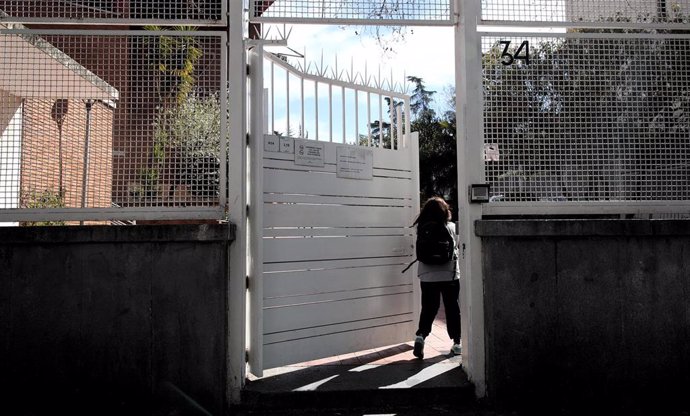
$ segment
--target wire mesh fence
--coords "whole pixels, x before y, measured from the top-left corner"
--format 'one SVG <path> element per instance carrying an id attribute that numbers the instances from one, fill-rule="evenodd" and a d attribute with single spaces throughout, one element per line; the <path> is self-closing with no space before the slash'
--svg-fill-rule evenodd
<path id="1" fill-rule="evenodd" d="M 690 199 L 690 70 L 690 34 L 625 34 L 598 29 L 595 33 L 574 33 L 536 37 L 516 37 L 486 36 L 482 37 L 484 89 L 484 137 L 486 182 L 492 184 L 493 201 L 681 201 Z"/>
<path id="2" fill-rule="evenodd" d="M 686 26 L 690 23 L 690 0 L 482 0 L 482 20 L 507 23 L 526 22 L 532 25 L 539 23 L 555 24 L 560 23 L 572 23 L 576 24 L 597 23 L 604 25 L 621 24 L 625 23 L 638 25 L 655 24 Z"/>
<path id="3" fill-rule="evenodd" d="M 0 21 L 7 20 L 28 22 L 29 21 L 39 21 L 65 23 L 77 23 L 109 21 L 115 23 L 119 22 L 129 24 L 137 23 L 138 21 L 177 22 L 181 21 L 208 24 L 212 22 L 225 22 L 226 1 L 218 0 L 66 0 L 0 0 Z"/>
<path id="4" fill-rule="evenodd" d="M 166 217 L 165 207 L 179 209 L 187 216 L 191 214 L 218 217 L 222 214 L 221 198 L 226 194 L 222 167 L 225 163 L 226 102 L 225 74 L 222 63 L 225 58 L 225 35 L 209 32 L 174 32 L 160 31 L 114 32 L 36 31 L 20 30 L 0 30 L 0 209 L 34 211 L 38 217 L 48 218 L 51 210 L 82 209 L 80 216 L 91 219 L 126 219 L 135 210 L 140 219 Z"/>
<path id="5" fill-rule="evenodd" d="M 453 16 L 452 9 L 452 1 L 448 0 L 325 0 L 318 1 L 305 0 L 250 0 L 250 19 L 254 21 L 271 21 L 278 22 L 363 23 L 370 25 L 412 24 L 417 23 L 429 25 L 436 23 L 450 24 Z"/>

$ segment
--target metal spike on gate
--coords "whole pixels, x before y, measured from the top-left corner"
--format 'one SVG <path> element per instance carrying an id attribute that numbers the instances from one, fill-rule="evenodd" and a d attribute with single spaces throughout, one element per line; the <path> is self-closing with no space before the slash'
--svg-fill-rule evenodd
<path id="1" fill-rule="evenodd" d="M 370 73 L 368 63 L 364 62 L 364 68 L 362 72 L 356 70 L 354 64 L 354 56 L 350 60 L 350 69 L 342 68 L 340 60 L 335 55 L 333 64 L 328 64 L 323 49 L 319 61 L 311 61 L 308 59 L 306 48 L 299 58 L 289 63 L 301 72 L 320 77 L 379 89 L 384 89 L 395 92 L 407 93 L 408 89 L 406 83 L 406 75 L 403 73 L 403 83 L 396 82 L 393 68 L 390 69 L 390 76 L 383 76 L 383 69 L 379 63 L 376 74 Z"/>

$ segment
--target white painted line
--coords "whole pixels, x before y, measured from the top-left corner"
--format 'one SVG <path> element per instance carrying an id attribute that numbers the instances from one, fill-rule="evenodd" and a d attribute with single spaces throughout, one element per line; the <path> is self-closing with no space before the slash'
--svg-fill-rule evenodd
<path id="1" fill-rule="evenodd" d="M 379 387 L 379 389 L 383 389 L 410 388 L 416 385 L 433 378 L 448 371 L 455 369 L 457 366 L 452 364 L 458 361 L 454 361 L 450 358 L 437 363 L 425 368 L 418 373 L 401 382 L 386 386 Z"/>
<path id="2" fill-rule="evenodd" d="M 349 370 L 351 372 L 361 372 L 372 369 L 379 368 L 380 366 L 381 365 L 366 364 Z"/>
<path id="3" fill-rule="evenodd" d="M 338 375 L 334 375 L 332 376 L 327 378 L 310 384 L 293 390 L 294 391 L 313 391 L 315 390 L 322 385 L 335 378 L 339 376 Z"/>

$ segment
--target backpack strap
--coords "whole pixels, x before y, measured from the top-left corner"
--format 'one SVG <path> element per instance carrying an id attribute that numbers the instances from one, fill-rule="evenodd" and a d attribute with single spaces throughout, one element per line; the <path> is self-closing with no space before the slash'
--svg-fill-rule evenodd
<path id="1" fill-rule="evenodd" d="M 418 261 L 418 259 L 416 259 L 409 264 L 408 265 L 401 273 L 405 273 L 412 265 Z"/>

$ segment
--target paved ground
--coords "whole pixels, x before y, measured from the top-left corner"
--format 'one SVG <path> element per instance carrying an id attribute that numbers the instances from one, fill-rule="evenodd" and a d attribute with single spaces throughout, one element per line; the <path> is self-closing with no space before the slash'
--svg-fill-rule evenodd
<path id="1" fill-rule="evenodd" d="M 473 408 L 460 408 L 452 406 L 445 406 L 429 404 L 412 407 L 408 406 L 404 407 L 391 406 L 391 407 L 362 408 L 344 409 L 340 408 L 318 409 L 302 409 L 243 411 L 234 413 L 239 416 L 253 416 L 257 415 L 278 416 L 296 416 L 300 415 L 309 416 L 319 416 L 323 415 L 336 416 L 425 416 L 434 415 L 443 416 L 447 415 L 464 416 L 518 416 L 518 413 L 497 413 L 490 410 L 479 407 Z"/>
<path id="2" fill-rule="evenodd" d="M 294 414 L 373 415 L 460 414 L 473 415 L 485 409 L 477 408 L 472 385 L 461 367 L 462 357 L 451 354 L 450 349 L 452 342 L 445 331 L 445 312 L 441 309 L 430 334 L 426 339 L 424 360 L 413 357 L 412 349 L 414 334 L 410 334 L 410 340 L 404 343 L 267 370 L 262 379 L 250 378 L 244 396 L 244 407 L 236 410 L 241 414 L 253 415 L 260 414 L 290 415 Z"/>

